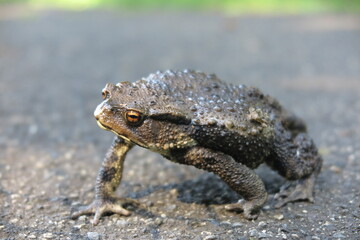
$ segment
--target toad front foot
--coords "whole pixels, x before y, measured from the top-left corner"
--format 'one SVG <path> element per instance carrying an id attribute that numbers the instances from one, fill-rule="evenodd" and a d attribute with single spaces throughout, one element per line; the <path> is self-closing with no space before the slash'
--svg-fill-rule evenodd
<path id="1" fill-rule="evenodd" d="M 243 200 L 240 200 L 236 203 L 229 204 L 225 205 L 225 210 L 233 212 L 243 212 L 244 217 L 248 220 L 254 220 L 258 218 L 259 214 L 259 209 L 258 205 L 251 201 L 247 201 L 242 199 Z"/>
<path id="2" fill-rule="evenodd" d="M 102 216 L 107 213 L 113 213 L 125 216 L 129 216 L 132 212 L 122 207 L 124 205 L 128 204 L 135 205 L 139 205 L 139 204 L 136 200 L 125 198 L 116 197 L 112 197 L 110 198 L 104 198 L 96 199 L 88 206 L 84 209 L 76 212 L 71 215 L 71 218 L 74 219 L 80 216 L 85 215 L 95 214 L 92 222 L 93 226 L 98 224 L 101 217 Z"/>

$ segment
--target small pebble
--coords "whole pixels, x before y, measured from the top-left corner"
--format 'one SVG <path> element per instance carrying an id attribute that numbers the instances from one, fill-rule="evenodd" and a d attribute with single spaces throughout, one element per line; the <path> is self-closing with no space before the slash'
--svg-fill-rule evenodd
<path id="1" fill-rule="evenodd" d="M 263 206 L 264 211 L 265 210 L 267 210 L 271 209 L 271 206 L 270 205 L 267 205 Z"/>
<path id="2" fill-rule="evenodd" d="M 231 223 L 226 221 L 222 221 L 224 222 L 220 222 L 220 226 L 224 227 L 228 227 L 231 226 Z"/>
<path id="3" fill-rule="evenodd" d="M 258 235 L 258 231 L 255 229 L 251 229 L 249 232 L 250 237 L 256 237 Z"/>
<path id="4" fill-rule="evenodd" d="M 48 239 L 52 239 L 54 237 L 52 233 L 44 233 L 42 236 L 43 238 Z"/>
<path id="5" fill-rule="evenodd" d="M 172 205 L 169 205 L 166 207 L 167 211 L 173 211 L 178 207 L 174 204 L 170 204 Z"/>
<path id="6" fill-rule="evenodd" d="M 240 227 L 241 227 L 244 225 L 240 222 L 236 222 L 231 225 L 235 228 Z"/>
<path id="7" fill-rule="evenodd" d="M 339 167 L 335 165 L 333 165 L 330 167 L 330 171 L 334 172 L 335 173 L 341 173 L 342 169 Z"/>
<path id="8" fill-rule="evenodd" d="M 295 234 L 291 234 L 291 237 L 294 239 L 300 239 L 299 235 Z"/>
<path id="9" fill-rule="evenodd" d="M 163 219 L 161 218 L 156 218 L 154 222 L 154 223 L 156 226 L 160 226 L 163 222 Z"/>
<path id="10" fill-rule="evenodd" d="M 263 228 L 268 224 L 265 222 L 261 221 L 262 222 L 259 222 L 258 226 L 259 228 Z"/>
<path id="11" fill-rule="evenodd" d="M 80 224 L 72 226 L 76 229 L 80 229 L 84 227 L 86 225 L 84 224 Z"/>
<path id="12" fill-rule="evenodd" d="M 281 239 L 286 240 L 287 239 L 287 235 L 285 233 L 281 233 L 281 235 L 280 233 Z"/>
<path id="13" fill-rule="evenodd" d="M 10 195 L 11 199 L 17 199 L 21 196 L 18 194 L 12 194 Z"/>
<path id="14" fill-rule="evenodd" d="M 121 227 L 126 227 L 128 224 L 128 222 L 124 220 L 118 220 L 116 221 L 116 225 L 117 225 Z"/>
<path id="15" fill-rule="evenodd" d="M 250 239 L 244 236 L 241 237 L 237 237 L 237 240 L 248 240 Z"/>
<path id="16" fill-rule="evenodd" d="M 148 207 L 150 207 L 154 206 L 154 203 L 152 201 L 148 201 L 144 204 Z"/>
<path id="17" fill-rule="evenodd" d="M 84 215 L 82 217 L 81 215 L 78 219 L 79 222 L 81 223 L 85 223 L 88 217 Z"/>
<path id="18" fill-rule="evenodd" d="M 210 236 L 206 236 L 203 240 L 214 240 L 218 239 L 217 236 L 213 235 L 208 235 Z"/>
<path id="19" fill-rule="evenodd" d="M 99 240 L 100 238 L 100 237 L 99 233 L 95 232 L 88 232 L 87 234 L 87 238 L 90 240 Z"/>
<path id="20" fill-rule="evenodd" d="M 270 238 L 273 236 L 269 234 L 265 231 L 261 232 L 260 232 L 258 236 L 259 239 L 266 238 Z"/>
<path id="21" fill-rule="evenodd" d="M 275 219 L 279 220 L 283 220 L 284 219 L 284 215 L 282 214 L 277 214 L 273 216 Z"/>
<path id="22" fill-rule="evenodd" d="M 340 232 L 338 232 L 332 235 L 334 236 L 331 237 L 338 238 L 347 238 Z"/>
<path id="23" fill-rule="evenodd" d="M 10 222 L 10 223 L 14 224 L 18 222 L 20 220 L 16 218 L 15 219 L 11 219 Z"/>
<path id="24" fill-rule="evenodd" d="M 23 233 L 19 233 L 18 237 L 19 236 L 21 238 L 25 238 L 26 236 L 27 235 Z"/>
<path id="25" fill-rule="evenodd" d="M 31 205 L 26 205 L 25 208 L 25 210 L 30 210 L 34 207 Z"/>

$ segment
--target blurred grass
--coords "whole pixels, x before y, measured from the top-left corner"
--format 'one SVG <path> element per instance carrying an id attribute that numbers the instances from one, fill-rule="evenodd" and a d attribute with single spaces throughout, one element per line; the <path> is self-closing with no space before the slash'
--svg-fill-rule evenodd
<path id="1" fill-rule="evenodd" d="M 78 10 L 93 8 L 116 8 L 128 10 L 148 10 L 161 9 L 184 10 L 202 10 L 221 11 L 230 14 L 238 14 L 251 13 L 255 14 L 286 13 L 290 14 L 301 13 L 341 12 L 360 12 L 360 0 L 0 0 L 0 3 L 26 3 L 36 7 L 51 7 Z"/>

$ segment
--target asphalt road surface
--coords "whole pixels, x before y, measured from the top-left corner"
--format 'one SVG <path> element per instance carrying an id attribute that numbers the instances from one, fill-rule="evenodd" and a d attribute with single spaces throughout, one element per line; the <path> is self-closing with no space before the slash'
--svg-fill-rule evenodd
<path id="1" fill-rule="evenodd" d="M 229 17 L 216 13 L 128 13 L 105 11 L 70 12 L 62 11 L 31 11 L 21 8 L 0 9 L 0 239 L 189 239 L 193 240 L 236 239 L 359 239 L 360 231 L 360 16 L 345 15 L 281 16 L 257 17 L 253 16 Z M 265 182 L 270 196 L 258 219 L 254 221 L 244 220 L 241 215 L 224 211 L 221 205 L 236 201 L 238 196 L 217 177 L 189 166 L 174 164 L 153 153 L 138 147 L 132 150 L 127 158 L 123 181 L 118 190 L 119 195 L 136 199 L 143 204 L 139 207 L 129 207 L 134 213 L 129 217 L 111 215 L 103 217 L 98 226 L 92 226 L 90 217 L 85 216 L 75 220 L 68 218 L 71 212 L 92 201 L 94 194 L 94 183 L 102 159 L 114 135 L 98 128 L 92 113 L 101 100 L 101 91 L 106 82 L 134 81 L 157 70 L 185 68 L 217 74 L 224 81 L 255 86 L 277 98 L 282 104 L 306 120 L 311 135 L 319 147 L 324 159 L 324 165 L 315 189 L 317 203 L 297 202 L 275 210 L 273 197 L 285 180 L 264 166 L 257 171 Z"/>

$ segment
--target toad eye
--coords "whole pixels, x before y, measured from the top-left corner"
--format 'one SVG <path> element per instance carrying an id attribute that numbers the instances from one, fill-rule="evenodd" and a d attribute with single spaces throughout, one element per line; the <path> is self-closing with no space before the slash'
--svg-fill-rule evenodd
<path id="1" fill-rule="evenodd" d="M 129 123 L 133 124 L 137 124 L 141 122 L 142 118 L 142 114 L 140 112 L 132 110 L 127 110 L 129 111 L 126 111 L 125 115 L 126 119 L 128 122 Z"/>
<path id="2" fill-rule="evenodd" d="M 109 92 L 107 90 L 103 90 L 102 93 L 102 97 L 104 100 L 108 98 L 109 96 Z"/>

